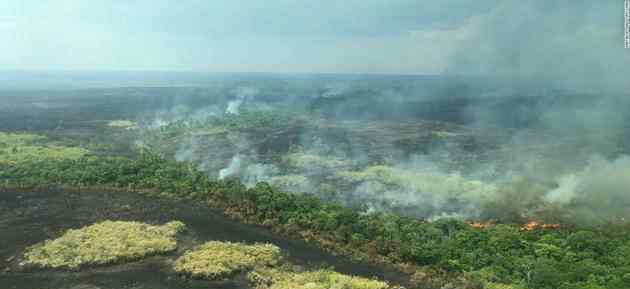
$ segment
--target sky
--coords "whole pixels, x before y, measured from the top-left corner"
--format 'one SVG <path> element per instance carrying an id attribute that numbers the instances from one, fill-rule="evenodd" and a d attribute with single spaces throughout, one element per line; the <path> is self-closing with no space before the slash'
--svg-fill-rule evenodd
<path id="1" fill-rule="evenodd" d="M 537 0 L 523 1 L 501 0 L 188 0 L 2 0 L 0 4 L 0 70 L 169 70 L 227 72 L 370 73 L 434 74 L 450 72 L 536 74 L 546 62 L 563 61 L 553 74 L 560 74 L 575 69 L 573 61 L 582 58 L 579 53 L 588 53 L 587 61 L 594 62 L 603 53 L 614 63 L 624 62 L 629 54 L 622 50 L 623 6 L 621 0 Z M 530 61 L 542 57 L 544 61 Z"/>

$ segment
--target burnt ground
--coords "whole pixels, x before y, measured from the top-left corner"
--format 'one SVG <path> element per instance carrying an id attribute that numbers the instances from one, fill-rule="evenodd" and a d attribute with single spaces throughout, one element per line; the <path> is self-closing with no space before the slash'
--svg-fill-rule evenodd
<path id="1" fill-rule="evenodd" d="M 336 257 L 302 241 L 282 238 L 274 235 L 266 229 L 257 226 L 241 224 L 203 205 L 186 201 L 175 202 L 143 196 L 135 193 L 99 191 L 70 191 L 58 189 L 25 191 L 0 191 L 0 284 L 2 289 L 78 289 L 99 288 L 103 289 L 144 288 L 249 288 L 243 274 L 230 280 L 215 282 L 188 279 L 177 275 L 171 268 L 172 261 L 186 249 L 209 240 L 235 241 L 248 243 L 269 242 L 281 247 L 291 262 L 306 267 L 332 266 L 336 270 L 343 273 L 388 280 L 396 283 L 405 281 L 405 276 L 395 270 L 372 265 L 355 263 L 344 258 Z M 181 219 L 189 228 L 180 238 L 180 245 L 177 251 L 167 255 L 155 256 L 127 263 L 86 267 L 76 271 L 25 268 L 18 265 L 23 252 L 30 245 L 59 236 L 64 230 L 80 227 L 104 220 L 130 220 L 158 224 Z"/>

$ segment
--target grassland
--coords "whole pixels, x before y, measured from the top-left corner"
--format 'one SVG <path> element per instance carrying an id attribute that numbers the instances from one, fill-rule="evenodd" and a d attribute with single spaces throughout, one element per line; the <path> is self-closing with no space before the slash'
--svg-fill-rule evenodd
<path id="1" fill-rule="evenodd" d="M 170 222 L 160 226 L 156 226 L 135 222 L 113 221 L 105 221 L 78 229 L 70 229 L 58 238 L 44 241 L 29 248 L 24 255 L 23 265 L 29 264 L 52 268 L 67 268 L 74 269 L 84 265 L 97 265 L 138 259 L 150 255 L 169 252 L 175 250 L 177 246 L 175 235 L 185 229 L 185 225 L 177 221 Z"/>
<path id="2" fill-rule="evenodd" d="M 281 260 L 280 248 L 271 244 L 261 244 L 247 245 L 239 243 L 211 241 L 187 252 L 176 261 L 175 266 L 175 271 L 197 278 L 216 279 L 227 277 L 235 273 L 260 267 L 271 266 L 277 265 Z"/>
<path id="3" fill-rule="evenodd" d="M 48 160 L 78 159 L 88 154 L 87 150 L 77 147 L 69 147 L 51 144 L 46 143 L 46 137 L 40 135 L 28 134 L 17 134 L 0 132 L 0 163 L 8 165 L 14 165 L 25 162 Z"/>
<path id="4" fill-rule="evenodd" d="M 248 279 L 260 289 L 326 289 L 333 288 L 356 289 L 383 289 L 396 288 L 389 285 L 385 282 L 359 277 L 346 275 L 330 270 L 324 269 L 313 271 L 297 272 L 285 271 L 281 269 L 262 269 L 264 270 L 255 271 L 248 273 Z"/>

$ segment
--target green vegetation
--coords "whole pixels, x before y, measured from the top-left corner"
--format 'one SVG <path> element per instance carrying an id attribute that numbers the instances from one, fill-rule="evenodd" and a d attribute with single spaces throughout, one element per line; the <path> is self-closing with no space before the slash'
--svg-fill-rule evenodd
<path id="1" fill-rule="evenodd" d="M 309 118 L 298 114 L 274 112 L 268 111 L 244 111 L 238 114 L 228 114 L 221 118 L 215 118 L 203 121 L 193 120 L 182 120 L 169 123 L 156 129 L 149 129 L 143 132 L 145 138 L 161 138 L 159 139 L 178 137 L 186 134 L 199 135 L 211 135 L 225 133 L 229 131 L 242 132 L 262 133 L 266 132 L 287 130 L 293 128 L 311 125 Z"/>
<path id="2" fill-rule="evenodd" d="M 216 157 L 221 157 L 222 153 L 232 147 L 238 147 L 237 143 L 242 140 L 252 144 L 264 145 L 275 158 L 279 158 L 288 148 L 283 145 L 277 146 L 278 141 L 286 144 L 297 143 L 298 132 L 314 124 L 307 116 L 290 113 L 263 111 L 249 111 L 245 110 L 237 114 L 228 114 L 223 117 L 213 117 L 203 120 L 181 120 L 168 123 L 159 127 L 142 129 L 136 131 L 140 139 L 153 150 L 168 155 L 174 155 L 178 148 L 178 144 L 185 143 L 193 140 L 199 146 L 204 148 L 203 157 L 210 155 Z M 200 160 L 203 156 L 197 155 L 194 159 Z M 214 163 L 222 161 L 213 159 Z"/>
<path id="3" fill-rule="evenodd" d="M 251 272 L 248 275 L 248 279 L 258 287 L 255 288 L 266 289 L 326 289 L 333 288 L 356 289 L 385 289 L 392 288 L 385 282 L 341 274 L 330 270 L 320 270 L 308 272 L 295 272 L 273 269 L 264 269 Z"/>
<path id="4" fill-rule="evenodd" d="M 175 235 L 184 229 L 185 225 L 177 220 L 160 226 L 153 226 L 137 222 L 105 221 L 78 229 L 70 229 L 57 239 L 44 241 L 31 247 L 25 252 L 23 264 L 32 264 L 44 267 L 59 268 L 59 267 L 74 268 L 88 264 L 104 264 L 116 262 L 123 260 L 131 260 L 141 258 L 149 255 L 168 252 L 176 249 L 176 242 Z"/>
<path id="5" fill-rule="evenodd" d="M 51 160 L 78 159 L 86 155 L 88 151 L 81 148 L 52 145 L 48 145 L 43 143 L 46 139 L 45 137 L 31 134 L 9 134 L 0 132 L 0 164 L 11 165 L 16 165 L 25 162 Z"/>
<path id="6" fill-rule="evenodd" d="M 551 228 L 537 227 L 530 230 L 521 230 L 519 225 L 494 225 L 478 228 L 457 220 L 442 220 L 430 222 L 384 213 L 366 214 L 361 211 L 326 202 L 309 195 L 299 195 L 282 192 L 264 183 L 249 189 L 236 180 L 216 181 L 186 164 L 167 160 L 146 150 L 133 159 L 83 155 L 79 158 L 34 158 L 12 164 L 0 161 L 0 184 L 7 186 L 25 186 L 55 184 L 91 186 L 107 186 L 178 198 L 186 198 L 206 202 L 211 206 L 222 209 L 229 215 L 247 222 L 266 225 L 281 233 L 300 237 L 333 251 L 352 255 L 357 258 L 405 265 L 406 270 L 414 274 L 413 288 L 437 288 L 458 282 L 458 288 L 565 289 L 592 289 L 596 288 L 619 289 L 630 288 L 630 228 L 624 225 L 609 224 L 605 227 L 589 228 Z M 375 176 L 384 180 L 391 179 L 396 183 L 402 177 L 387 169 L 372 169 L 376 172 L 351 173 L 344 177 L 361 181 Z"/>
<path id="7" fill-rule="evenodd" d="M 238 243 L 210 241 L 186 253 L 175 262 L 175 271 L 189 275 L 197 278 L 218 279 L 229 276 L 234 273 L 261 267 L 278 265 L 281 257 L 280 250 L 277 246 L 269 244 L 263 244 L 247 245 Z"/>
<path id="8" fill-rule="evenodd" d="M 219 120 L 216 124 L 227 128 L 231 130 L 235 129 L 241 131 L 251 131 L 287 129 L 292 127 L 296 127 L 308 125 L 309 123 L 307 118 L 297 114 L 287 113 L 281 113 L 277 111 L 244 111 L 238 114 L 228 114 L 223 119 Z"/>
<path id="9" fill-rule="evenodd" d="M 44 140 L 46 138 L 40 135 L 28 134 L 17 134 L 0 132 L 0 143 L 2 146 L 19 145 L 30 144 L 36 141 Z"/>

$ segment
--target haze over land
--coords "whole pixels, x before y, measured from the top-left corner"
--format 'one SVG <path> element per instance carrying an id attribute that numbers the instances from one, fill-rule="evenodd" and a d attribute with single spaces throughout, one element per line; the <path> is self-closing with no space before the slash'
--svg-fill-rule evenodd
<path id="1" fill-rule="evenodd" d="M 14 289 L 39 287 L 84 289 L 127 288 L 368 288 L 557 289 L 630 289 L 630 80 L 630 50 L 623 49 L 623 0 L 215 0 L 5 0 L 0 2 L 0 282 Z"/>
<path id="2" fill-rule="evenodd" d="M 234 72 L 379 73 L 412 74 L 489 74 L 504 77 L 535 77 L 581 88 L 608 88 L 612 85 L 621 85 L 623 72 L 628 72 L 628 54 L 622 50 L 622 5 L 614 0 L 595 1 L 579 0 L 535 1 L 459 0 L 432 1 L 426 0 L 287 1 L 167 1 L 80 1 L 76 0 L 50 1 L 3 1 L 0 5 L 0 33 L 3 39 L 0 66 L 3 70 L 168 70 Z"/>
<path id="3" fill-rule="evenodd" d="M 0 84 L 6 89 L 175 86 L 209 88 L 215 104 L 199 109 L 181 98 L 153 115 L 148 127 L 160 127 L 172 122 L 237 116 L 240 109 L 281 113 L 287 109 L 267 100 L 280 99 L 309 115 L 314 104 L 327 120 L 383 120 L 399 114 L 423 119 L 452 121 L 478 134 L 476 140 L 491 145 L 479 160 L 455 169 L 446 165 L 472 153 L 446 146 L 411 153 L 390 147 L 387 172 L 400 178 L 397 189 L 385 188 L 388 180 L 365 179 L 345 194 L 363 202 L 373 198 L 390 202 L 431 207 L 430 212 L 420 212 L 419 216 L 461 215 L 475 218 L 485 214 L 481 208 L 496 202 L 507 206 L 516 194 L 525 210 L 540 210 L 540 203 L 574 207 L 571 218 L 584 213 L 606 219 L 625 211 L 627 182 L 621 172 L 630 171 L 626 149 L 628 138 L 627 117 L 630 56 L 622 47 L 622 8 L 618 1 L 422 1 L 185 1 L 10 1 L 0 4 L 0 31 L 6 38 L 0 59 L 1 67 L 12 71 L 0 73 Z M 213 177 L 240 176 L 245 183 L 293 177 L 282 180 L 301 183 L 288 188 L 316 193 L 322 189 L 313 183 L 313 167 L 305 171 L 279 172 L 278 164 L 265 163 L 248 140 L 239 135 L 230 137 L 231 146 L 241 149 L 225 153 L 229 160 L 194 154 L 198 140 L 179 139 L 175 159 L 200 163 Z M 362 143 L 353 143 L 344 151 L 336 148 L 334 155 L 352 164 L 351 169 L 368 175 L 370 162 Z M 307 154 L 326 154 L 341 144 L 329 139 L 311 143 L 318 132 L 306 130 L 298 143 Z M 419 78 L 386 77 L 382 74 L 416 74 L 440 76 Z M 426 108 L 430 102 L 453 103 L 449 109 Z M 451 198 L 455 191 L 465 204 L 453 205 Z M 326 174 L 337 174 L 339 167 L 325 167 Z M 334 98 L 345 99 L 334 104 L 325 104 Z M 217 72 L 243 72 L 255 74 L 222 74 Z M 601 171 L 621 174 L 617 179 Z M 486 135 L 493 130 L 503 137 Z"/>

